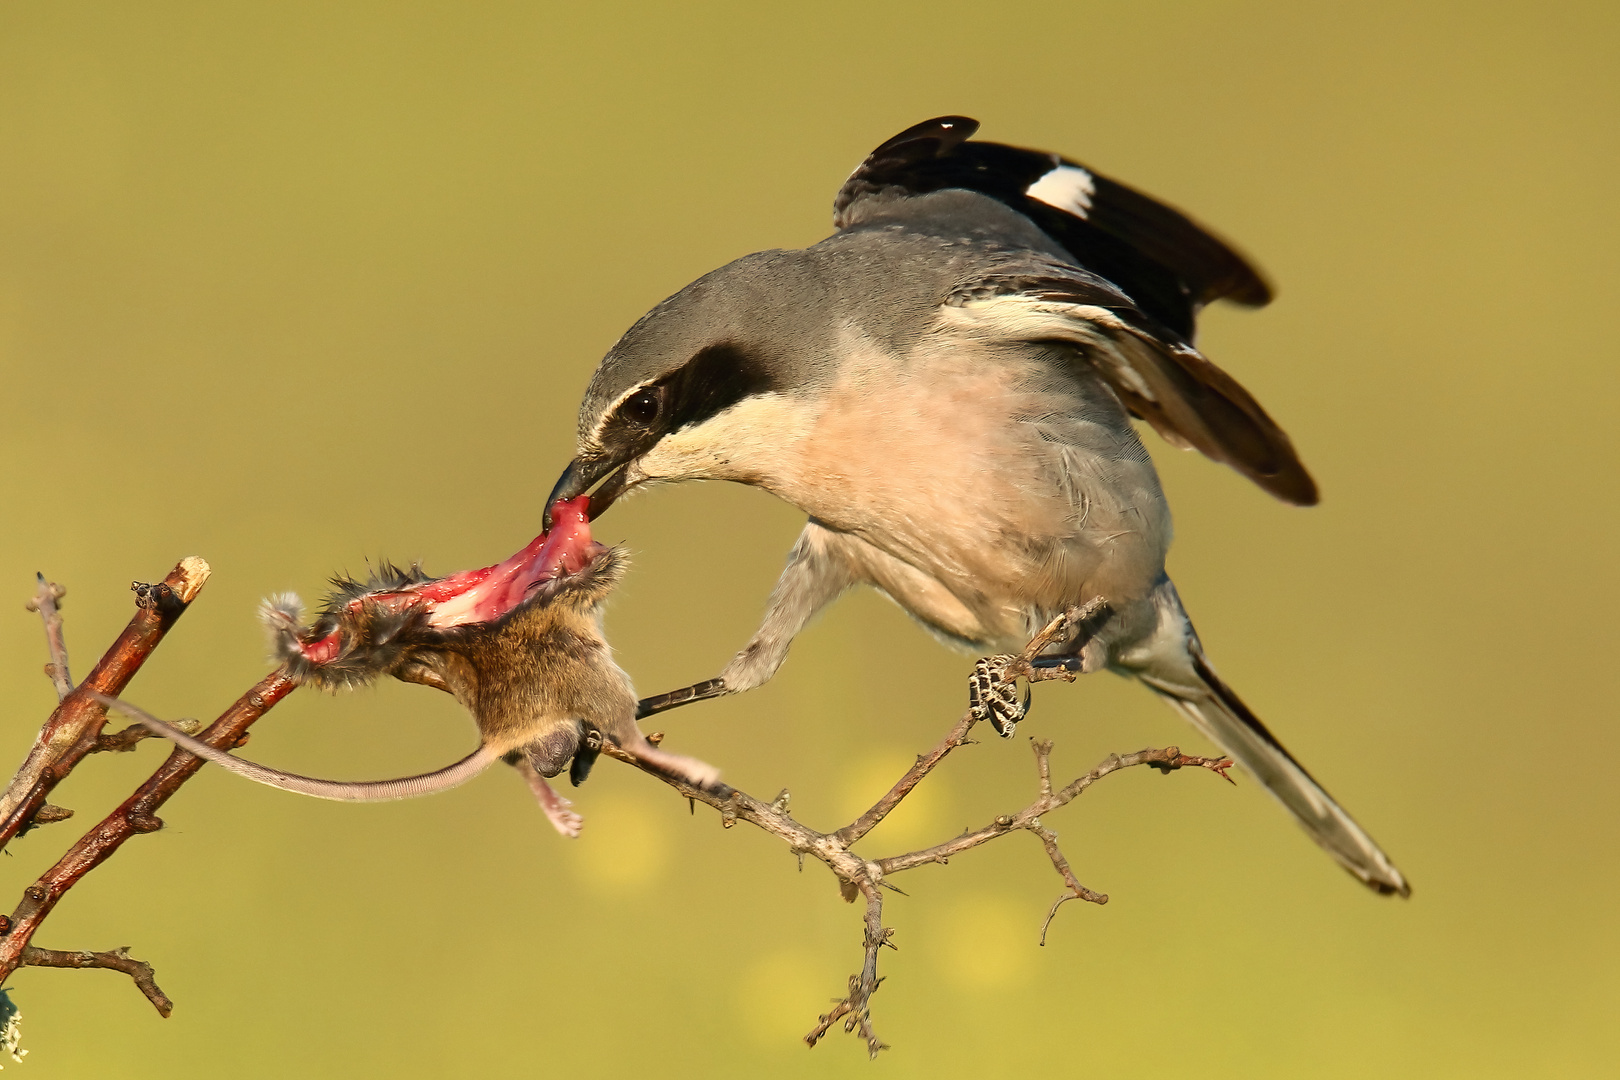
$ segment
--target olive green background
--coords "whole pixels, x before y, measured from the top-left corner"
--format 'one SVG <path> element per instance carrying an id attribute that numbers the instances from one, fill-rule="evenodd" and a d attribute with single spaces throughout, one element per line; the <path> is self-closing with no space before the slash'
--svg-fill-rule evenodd
<path id="1" fill-rule="evenodd" d="M 200 553 L 216 576 L 128 694 L 163 716 L 215 715 L 267 668 L 254 605 L 276 590 L 318 597 L 326 574 L 384 555 L 448 572 L 503 558 L 538 531 L 543 498 L 571 451 L 575 405 L 596 360 L 640 313 L 702 272 L 749 251 L 819 240 L 838 184 L 869 149 L 906 125 L 948 111 L 981 118 L 984 137 L 1061 151 L 1189 209 L 1249 250 L 1280 286 L 1272 309 L 1209 311 L 1201 343 L 1287 426 L 1325 491 L 1320 509 L 1286 509 L 1228 471 L 1148 437 L 1179 517 L 1171 569 L 1221 671 L 1391 852 L 1416 885 L 1410 902 L 1375 898 L 1332 865 L 1251 782 L 1127 772 L 1048 820 L 1105 908 L 1065 907 L 1044 950 L 1036 930 L 1060 883 L 1034 841 L 1020 836 L 900 880 L 876 1023 L 893 1048 L 875 1067 L 841 1031 L 810 1053 L 798 1041 L 859 961 L 859 919 L 826 874 L 607 761 L 578 796 L 585 837 L 557 838 L 507 769 L 431 801 L 358 807 L 301 800 L 207 770 L 165 809 L 166 830 L 134 841 L 64 901 L 36 941 L 57 948 L 133 947 L 179 1004 L 166 1022 L 116 973 L 26 970 L 13 977 L 32 1077 L 762 1075 L 1280 1077 L 1594 1076 L 1609 1070 L 1620 991 L 1620 799 L 1614 774 L 1616 287 L 1620 16 L 1613 4 L 651 5 L 7 2 L 0 14 L 0 762 L 18 761 L 52 703 L 37 618 L 22 611 L 36 568 L 67 585 L 68 640 L 80 676 L 129 615 L 128 585 Z M 723 765 L 729 779 L 829 828 L 876 796 L 961 710 L 967 665 L 870 593 L 849 596 L 804 636 L 780 677 L 757 693 L 671 715 L 670 745 Z M 634 570 L 608 613 L 611 638 L 644 693 L 713 675 L 750 632 L 800 518 L 751 489 L 694 485 L 639 496 L 600 521 L 599 537 L 632 550 Z M 1034 789 L 1026 733 L 1057 740 L 1057 769 L 1075 775 L 1109 752 L 1198 740 L 1144 690 L 1100 676 L 1041 690 L 1019 739 L 968 748 L 862 848 L 875 856 L 933 841 L 1025 804 Z M 274 765 L 350 779 L 437 768 L 472 747 L 471 729 L 447 697 L 393 683 L 335 699 L 298 693 L 255 731 L 251 754 Z M 157 763 L 162 749 L 89 760 L 56 795 L 80 816 L 11 845 L 0 908 Z"/>

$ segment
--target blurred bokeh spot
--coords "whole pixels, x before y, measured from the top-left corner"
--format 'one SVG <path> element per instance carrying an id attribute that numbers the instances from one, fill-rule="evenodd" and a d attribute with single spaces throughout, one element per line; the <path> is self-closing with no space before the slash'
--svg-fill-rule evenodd
<path id="1" fill-rule="evenodd" d="M 1122 772 L 1049 818 L 1081 880 L 1111 903 L 1065 905 L 1041 949 L 1038 926 L 1062 884 L 1030 835 L 896 877 L 874 1019 L 891 1049 L 875 1067 L 841 1029 L 810 1053 L 799 1042 L 861 963 L 862 919 L 825 870 L 606 759 L 573 798 L 587 825 L 577 842 L 551 832 L 519 777 L 504 767 L 439 798 L 379 806 L 320 804 L 205 770 L 163 812 L 165 830 L 133 841 L 56 909 L 37 944 L 77 950 L 132 946 L 177 1005 L 165 1022 L 121 975 L 26 969 L 11 979 L 32 1080 L 332 1077 L 965 1077 L 1591 1077 L 1611 1075 L 1620 990 L 1620 786 L 1614 778 L 1620 360 L 1612 314 L 1620 283 L 1620 4 L 979 3 L 651 4 L 11 0 L 0 6 L 0 752 L 16 763 L 54 702 L 37 618 L 21 610 L 37 570 L 62 583 L 73 671 L 81 677 L 129 616 L 130 587 L 197 553 L 215 576 L 128 694 L 162 717 L 214 716 L 266 670 L 255 605 L 279 590 L 317 599 L 328 575 L 387 557 L 445 573 L 502 558 L 538 532 L 545 494 L 574 449 L 575 410 L 594 365 L 635 318 L 701 274 L 753 250 L 808 245 L 828 233 L 833 193 L 868 150 L 912 123 L 948 112 L 980 118 L 984 138 L 1060 152 L 1182 207 L 1250 253 L 1279 286 L 1269 309 L 1206 311 L 1199 343 L 1285 426 L 1324 491 L 1320 508 L 1285 508 L 1227 469 L 1145 435 L 1177 517 L 1171 570 L 1219 672 L 1390 852 L 1416 886 L 1410 902 L 1380 901 L 1335 867 L 1247 777 Z M 874 593 L 854 592 L 810 628 L 766 688 L 661 717 L 671 749 L 719 764 L 727 780 L 831 830 L 869 804 L 960 715 L 969 667 Z M 713 676 L 751 633 L 803 517 L 758 490 L 698 484 L 639 494 L 598 523 L 633 559 L 606 621 L 618 657 L 646 694 Z M 1018 738 L 965 747 L 859 851 L 873 858 L 941 840 L 1028 804 L 1036 788 L 1027 735 L 1055 740 L 1055 774 L 1072 778 L 1111 752 L 1203 741 L 1140 687 L 1102 675 L 1040 688 Z M 252 756 L 293 771 L 364 780 L 438 768 L 473 748 L 471 723 L 444 694 L 396 683 L 333 697 L 297 692 L 254 731 Z M 23 837 L 0 863 L 10 900 L 157 765 L 162 746 L 89 760 L 52 798 L 79 816 Z"/>

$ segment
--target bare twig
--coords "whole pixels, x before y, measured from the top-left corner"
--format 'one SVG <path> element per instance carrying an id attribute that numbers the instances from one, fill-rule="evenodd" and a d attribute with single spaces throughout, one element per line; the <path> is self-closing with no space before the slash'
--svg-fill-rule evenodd
<path id="1" fill-rule="evenodd" d="M 693 803 L 701 801 L 717 811 L 725 829 L 745 820 L 782 840 L 802 863 L 807 854 L 828 866 L 846 900 L 864 899 L 863 964 L 848 980 L 848 991 L 804 1038 L 812 1047 L 836 1025 L 860 1036 L 872 1058 L 885 1048 L 871 1021 L 871 1000 L 884 979 L 878 974 L 878 951 L 893 946 L 891 928 L 883 926 L 883 889 L 898 891 L 886 878 L 898 872 L 951 858 L 1011 832 L 1028 831 L 1039 839 L 1065 887 L 1040 927 L 1041 944 L 1060 906 L 1073 898 L 1103 905 L 1109 898 L 1082 885 L 1041 816 L 1072 801 L 1105 775 L 1142 764 L 1166 771 L 1192 766 L 1226 775 L 1230 760 L 1186 756 L 1174 747 L 1113 756 L 1058 790 L 1050 778 L 1050 742 L 1035 741 L 1038 797 L 1024 809 L 930 848 L 874 860 L 851 851 L 956 748 L 968 744 L 976 722 L 970 712 L 960 717 L 933 750 L 922 756 L 875 804 L 853 822 L 828 834 L 794 820 L 785 788 L 769 804 L 721 783 L 706 788 L 607 742 L 601 752 L 656 776 Z M 159 586 L 140 586 L 140 612 L 79 689 L 70 686 L 55 603 L 62 591 L 42 580 L 36 603 L 45 617 L 55 671 L 67 688 L 23 769 L 0 801 L 0 845 L 31 823 L 62 819 L 72 813 L 45 805 L 44 796 L 88 752 L 131 750 L 148 732 L 138 725 L 104 736 L 104 705 L 128 681 L 207 578 L 207 565 L 200 560 L 186 560 Z M 154 981 L 151 964 L 129 958 L 126 948 L 103 953 L 43 950 L 30 944 L 41 923 L 73 886 L 133 836 L 164 827 L 156 812 L 201 766 L 203 760 L 176 748 L 154 774 L 31 886 L 11 918 L 0 917 L 0 982 L 21 966 L 96 967 L 126 972 L 164 1017 L 173 1006 Z M 249 727 L 297 685 L 284 666 L 269 674 L 201 734 L 202 740 L 222 749 L 240 745 Z M 1036 667 L 1034 660 L 1072 625 L 1082 626 L 1103 607 L 1099 604 L 1054 619 L 1018 657 L 1005 657 L 1004 674 L 1032 681 L 1076 677 L 1072 664 Z M 553 823 L 567 835 L 577 831 L 578 820 L 554 794 Z"/>
<path id="2" fill-rule="evenodd" d="M 20 966 L 67 968 L 99 968 L 120 971 L 131 977 L 135 984 L 165 1019 L 172 1013 L 173 1003 L 156 984 L 154 970 L 151 964 L 129 958 L 127 946 L 106 952 L 52 950 L 29 946 L 22 951 Z"/>
<path id="3" fill-rule="evenodd" d="M 116 753 L 130 752 L 144 739 L 162 737 L 140 723 L 134 723 L 114 733 L 99 735 L 91 753 L 111 752 Z M 181 718 L 171 722 L 172 726 L 187 734 L 195 734 L 202 726 L 201 721 L 191 718 Z"/>
<path id="4" fill-rule="evenodd" d="M 857 842 L 879 824 L 954 749 L 971 741 L 968 736 L 976 722 L 970 711 L 964 714 L 942 741 L 926 754 L 919 757 L 914 765 L 870 808 L 852 823 L 837 832 L 837 839 L 846 846 Z M 1070 625 L 1083 625 L 1107 605 L 1098 598 L 1082 607 L 1056 617 L 1034 637 L 1006 669 L 1007 677 L 1022 677 L 1031 682 L 1059 679 L 1072 682 L 1078 675 L 1067 665 L 1036 668 L 1032 662 L 1051 644 L 1060 639 Z"/>
<path id="5" fill-rule="evenodd" d="M 155 813 L 203 765 L 203 760 L 176 748 L 159 768 L 127 800 L 79 840 L 52 868 L 30 886 L 10 919 L 9 931 L 0 940 L 0 982 L 25 963 L 24 955 L 34 933 L 64 895 L 91 870 L 111 856 L 129 837 L 162 829 L 163 823 Z M 235 747 L 250 726 L 298 685 L 284 667 L 277 669 L 257 683 L 199 736 L 214 747 Z"/>
<path id="6" fill-rule="evenodd" d="M 896 948 L 891 941 L 892 929 L 884 927 L 881 920 L 882 900 L 877 888 L 872 882 L 861 882 L 857 886 L 866 899 L 864 947 L 864 960 L 861 972 L 848 977 L 849 993 L 843 998 L 835 1001 L 833 1009 L 819 1017 L 817 1025 L 803 1037 L 805 1042 L 811 1048 L 842 1018 L 845 1032 L 857 1032 L 867 1046 L 869 1057 L 875 1059 L 880 1051 L 889 1047 L 876 1035 L 871 1022 L 870 1001 L 883 980 L 877 976 L 877 955 L 882 947 Z"/>
<path id="7" fill-rule="evenodd" d="M 46 673 L 53 681 L 60 701 L 66 697 L 73 689 L 58 602 L 65 596 L 65 588 L 56 583 L 47 581 L 42 573 L 35 573 L 38 582 L 36 596 L 25 604 L 25 609 L 39 612 L 43 622 L 51 661 L 46 668 Z"/>
<path id="8" fill-rule="evenodd" d="M 155 585 L 136 583 L 137 612 L 124 631 L 93 668 L 82 684 L 64 697 L 38 734 L 26 760 L 0 797 L 0 849 L 27 827 L 52 790 L 94 747 L 105 721 L 105 710 L 88 691 L 118 695 L 205 584 L 211 570 L 203 559 L 192 557 L 181 561 L 162 582 Z"/>
<path id="9" fill-rule="evenodd" d="M 1030 830 L 1041 840 L 1050 859 L 1067 886 L 1067 890 L 1055 900 L 1040 928 L 1039 944 L 1044 947 L 1048 930 L 1062 904 L 1072 899 L 1081 899 L 1100 905 L 1107 904 L 1108 895 L 1092 891 L 1078 881 L 1065 857 L 1058 846 L 1056 833 L 1039 825 L 1031 825 Z"/>
<path id="10" fill-rule="evenodd" d="M 1232 763 L 1229 759 L 1183 756 L 1177 746 L 1160 749 L 1149 748 L 1127 755 L 1112 755 L 1089 772 L 1058 791 L 1043 794 L 1017 814 L 999 816 L 986 826 L 965 833 L 941 844 L 900 855 L 876 860 L 877 865 L 884 874 L 891 874 L 922 865 L 947 862 L 950 857 L 1016 831 L 1030 830 L 1039 825 L 1040 816 L 1072 801 L 1103 777 L 1126 768 L 1147 765 L 1167 771 L 1192 766 L 1207 768 L 1223 776 Z M 1038 759 L 1043 747 L 1050 752 L 1050 743 L 1037 743 Z"/>
<path id="11" fill-rule="evenodd" d="M 926 754 L 919 756 L 915 764 L 870 808 L 853 822 L 838 831 L 834 836 L 840 844 L 847 846 L 857 842 L 873 829 L 955 749 L 971 741 L 968 736 L 976 722 L 971 714 L 965 713 L 940 742 Z"/>
<path id="12" fill-rule="evenodd" d="M 1102 598 L 1095 598 L 1081 606 L 1072 608 L 1054 618 L 1034 636 L 1018 656 L 1000 658 L 1006 661 L 999 672 L 1002 679 L 1024 678 L 1029 683 L 1058 680 L 1074 683 L 1080 673 L 1080 651 L 1106 620 L 1110 613 L 1108 604 Z M 1036 663 L 1047 648 L 1062 639 L 1071 627 L 1078 628 L 1076 640 L 1069 645 L 1065 655 L 1045 658 L 1046 663 Z"/>
<path id="13" fill-rule="evenodd" d="M 891 944 L 892 929 L 882 926 L 882 889 L 894 887 L 885 879 L 894 873 L 932 863 L 947 863 L 950 857 L 1016 831 L 1029 831 L 1039 838 L 1067 887 L 1041 926 L 1041 943 L 1059 906 L 1071 898 L 1106 904 L 1107 897 L 1081 884 L 1057 844 L 1057 835 L 1042 824 L 1041 815 L 1071 802 L 1101 778 L 1122 769 L 1146 765 L 1166 771 L 1199 766 L 1225 777 L 1231 760 L 1185 756 L 1178 748 L 1148 749 L 1124 756 L 1113 755 L 1063 788 L 1054 790 L 1050 777 L 1050 742 L 1034 742 L 1039 793 L 1035 801 L 1016 814 L 998 816 L 992 823 L 941 844 L 902 855 L 870 860 L 851 852 L 849 845 L 866 834 L 953 749 L 967 742 L 974 720 L 964 715 L 931 753 L 924 755 L 879 802 L 854 823 L 831 833 L 822 833 L 791 818 L 781 797 L 769 804 L 725 784 L 703 789 L 608 742 L 602 752 L 659 778 L 693 803 L 700 801 L 720 812 L 723 827 L 729 828 L 742 819 L 783 840 L 800 859 L 809 854 L 831 869 L 846 900 L 865 898 L 865 954 L 861 972 L 850 977 L 848 991 L 804 1038 L 812 1047 L 841 1020 L 846 1031 L 859 1034 L 873 1057 L 885 1046 L 872 1027 L 869 1002 L 883 980 L 877 974 L 878 949 Z"/>

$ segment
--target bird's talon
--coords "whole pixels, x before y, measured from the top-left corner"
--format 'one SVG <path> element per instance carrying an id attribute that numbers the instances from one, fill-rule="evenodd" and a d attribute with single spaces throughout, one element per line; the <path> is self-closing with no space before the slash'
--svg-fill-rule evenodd
<path id="1" fill-rule="evenodd" d="M 1011 738 L 1018 724 L 1029 711 L 1030 697 L 1027 687 L 1022 700 L 1018 697 L 1015 676 L 1010 675 L 1008 670 L 1019 658 L 1007 655 L 978 659 L 970 679 L 970 712 L 975 720 L 988 722 L 1002 738 Z"/>

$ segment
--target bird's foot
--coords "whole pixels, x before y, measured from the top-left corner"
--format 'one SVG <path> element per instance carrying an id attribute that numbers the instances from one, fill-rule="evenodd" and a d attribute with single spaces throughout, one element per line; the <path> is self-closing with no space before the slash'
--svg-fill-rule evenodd
<path id="1" fill-rule="evenodd" d="M 1060 679 L 1071 682 L 1084 670 L 1079 650 L 1108 614 L 1106 601 L 1097 598 L 1080 607 L 1072 608 L 1054 618 L 1032 638 L 1021 654 L 984 657 L 976 662 L 969 683 L 971 716 L 977 721 L 987 721 L 1003 738 L 1010 738 L 1029 710 L 1031 698 L 1028 686 L 1020 699 L 1015 682 L 1021 677 L 1028 683 Z M 1043 651 L 1064 639 L 1071 626 L 1081 627 L 1081 633 L 1073 655 L 1038 658 Z"/>
<path id="2" fill-rule="evenodd" d="M 970 712 L 975 721 L 988 722 L 1003 739 L 1013 736 L 1017 724 L 1028 714 L 1031 697 L 1027 686 L 1021 700 L 1018 694 L 1016 680 L 1028 663 L 1020 656 L 1000 655 L 978 659 L 969 680 Z"/>

